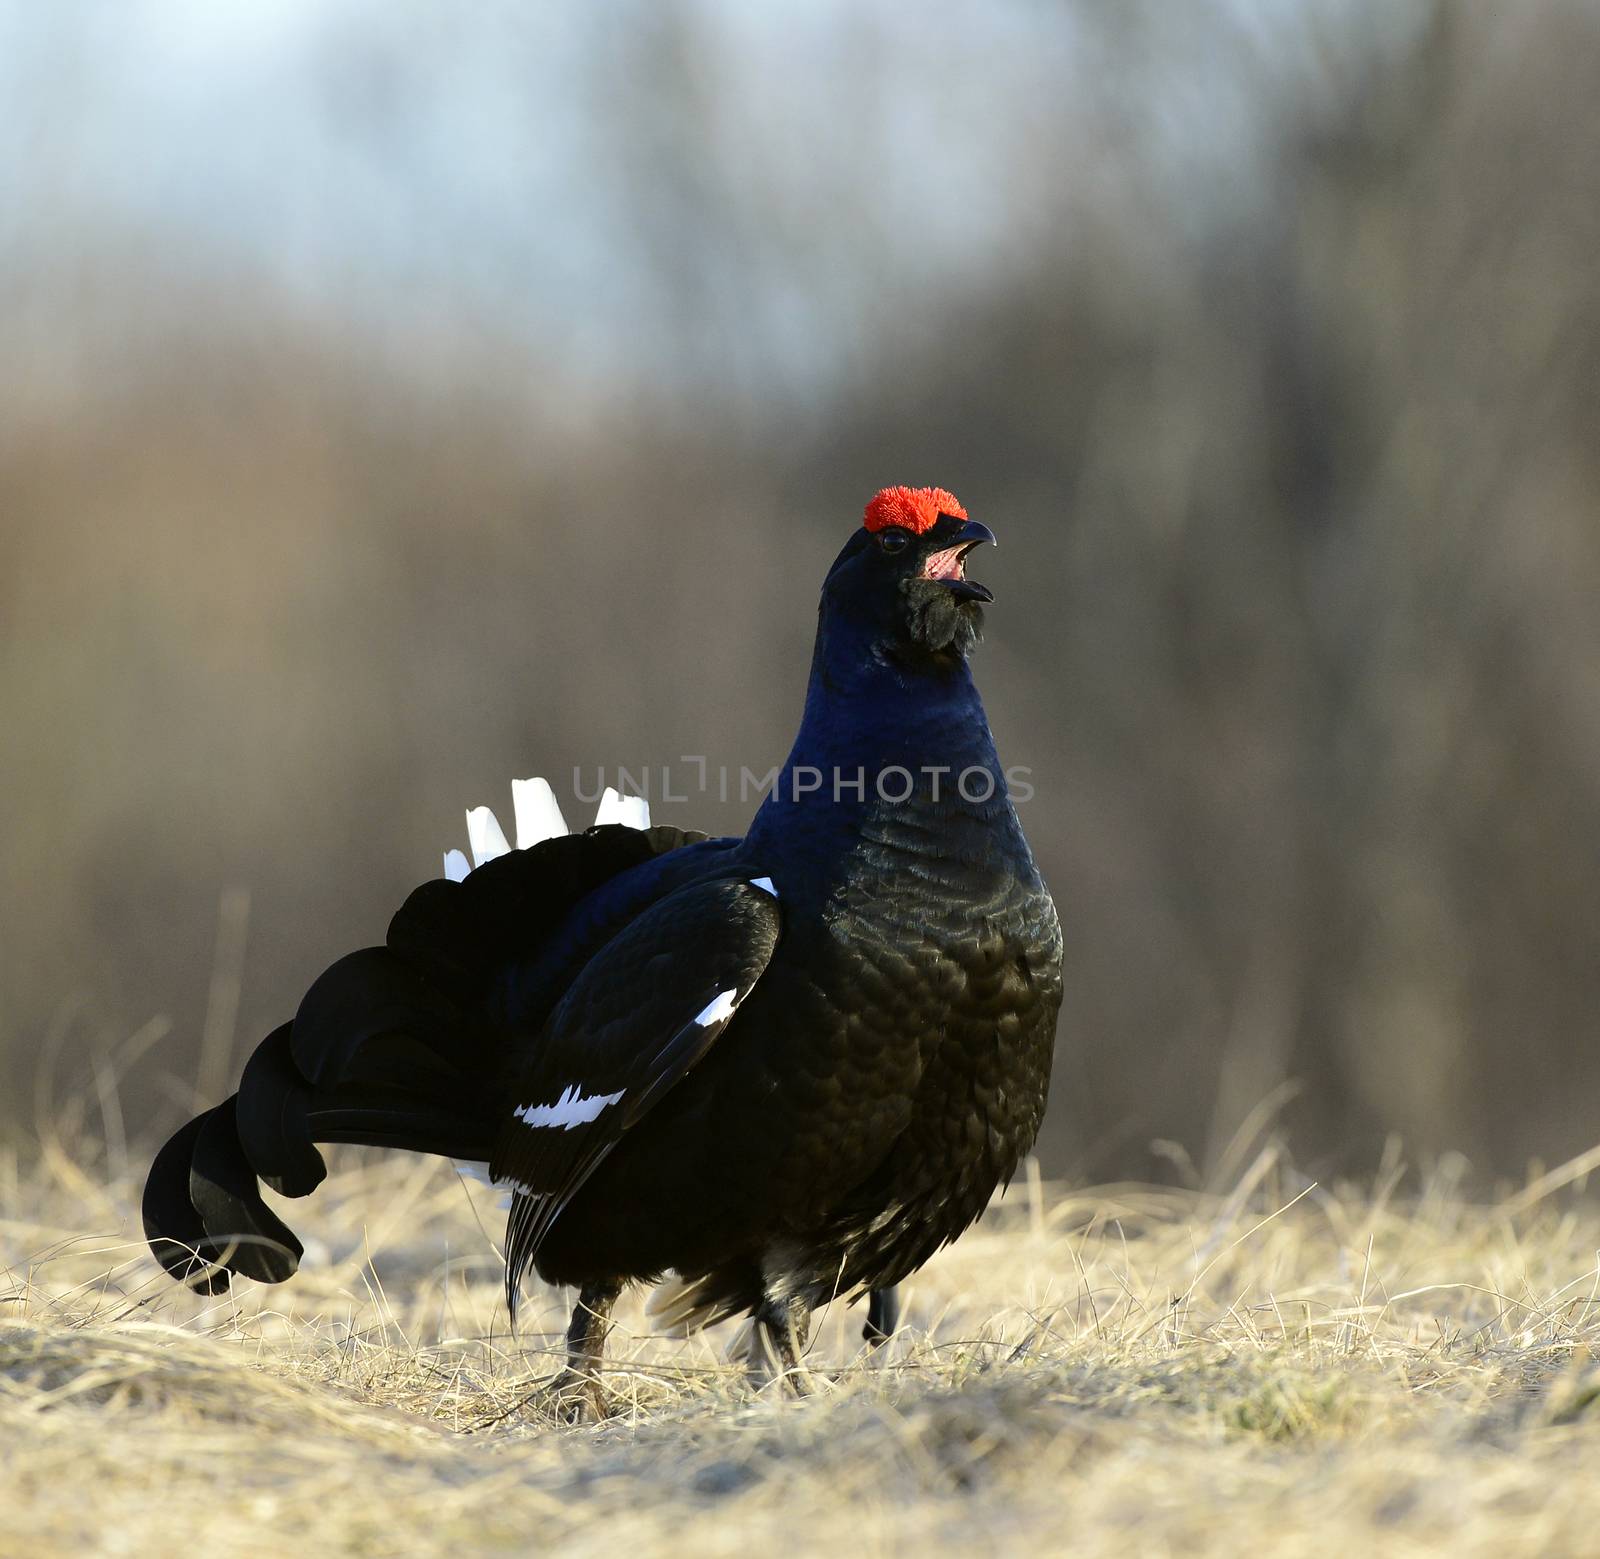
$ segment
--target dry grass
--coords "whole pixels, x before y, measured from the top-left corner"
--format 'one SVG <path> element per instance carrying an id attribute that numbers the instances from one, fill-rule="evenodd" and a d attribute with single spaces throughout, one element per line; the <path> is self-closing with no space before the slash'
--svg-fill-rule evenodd
<path id="1" fill-rule="evenodd" d="M 532 1394 L 560 1336 L 562 1295 L 536 1296 L 521 1336 L 506 1334 L 492 1195 L 437 1162 L 342 1157 L 320 1195 L 294 1210 L 309 1256 L 295 1282 L 203 1305 L 160 1279 L 137 1241 L 133 1181 L 91 1151 L 50 1144 L 34 1168 L 0 1167 L 0 1553 L 481 1553 L 559 1544 L 563 1552 L 927 1551 L 1592 1553 L 1600 1519 L 1600 1370 L 1597 1365 L 1600 1211 L 1547 1184 L 1493 1208 L 1463 1202 L 1446 1173 L 1402 1199 L 1393 1172 L 1364 1192 L 1308 1187 L 1266 1152 L 1225 1196 L 1116 1186 L 1080 1192 L 1024 1186 L 909 1286 L 909 1328 L 876 1363 L 859 1350 L 860 1310 L 827 1315 L 810 1352 L 820 1395 L 799 1403 L 752 1396 L 721 1354 L 726 1334 L 683 1344 L 646 1335 L 635 1300 L 613 1341 L 619 1417 L 596 1429 L 553 1425 Z"/>

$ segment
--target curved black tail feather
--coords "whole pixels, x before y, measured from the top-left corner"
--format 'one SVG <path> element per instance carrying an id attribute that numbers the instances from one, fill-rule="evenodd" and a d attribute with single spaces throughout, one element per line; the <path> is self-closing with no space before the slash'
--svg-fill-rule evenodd
<path id="1" fill-rule="evenodd" d="M 702 836 L 670 828 L 634 829 L 613 825 L 551 840 L 488 863 L 461 882 L 430 881 L 412 893 L 390 924 L 387 943 L 342 957 L 312 984 L 293 1019 L 264 1038 L 243 1069 L 238 1094 L 181 1127 L 155 1157 L 142 1200 L 143 1223 L 152 1251 L 168 1274 L 203 1294 L 221 1292 L 234 1273 L 265 1282 L 283 1282 L 297 1270 L 303 1246 L 260 1196 L 261 1183 L 290 1198 L 311 1195 L 328 1174 L 319 1144 L 348 1143 L 488 1161 L 505 1105 L 505 1075 L 515 1037 L 490 1018 L 484 1001 L 492 972 L 519 954 L 534 955 L 578 901 L 617 873 Z M 536 1002 L 529 1010 L 531 1028 L 540 1020 Z"/>

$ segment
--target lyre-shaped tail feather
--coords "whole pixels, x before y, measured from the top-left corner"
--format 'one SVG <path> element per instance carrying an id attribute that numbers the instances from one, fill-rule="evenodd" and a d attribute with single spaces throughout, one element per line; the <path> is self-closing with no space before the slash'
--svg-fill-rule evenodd
<path id="1" fill-rule="evenodd" d="M 227 1288 L 231 1272 L 274 1283 L 294 1274 L 302 1252 L 300 1242 L 260 1197 L 261 1183 L 287 1196 L 309 1196 L 327 1175 L 319 1144 L 356 1143 L 487 1162 L 506 1103 L 503 1093 L 508 1037 L 484 1007 L 497 970 L 536 952 L 586 895 L 619 873 L 700 837 L 674 829 L 597 828 L 583 835 L 565 835 L 559 807 L 542 780 L 514 786 L 520 849 L 487 859 L 465 881 L 433 880 L 414 891 L 391 921 L 386 945 L 353 952 L 330 967 L 309 989 L 294 1018 L 263 1040 L 244 1068 L 237 1095 L 182 1127 L 153 1162 L 142 1203 L 146 1233 L 156 1257 L 172 1276 L 207 1294 Z M 480 824 L 476 842 L 501 833 L 497 822 L 491 832 Z"/>

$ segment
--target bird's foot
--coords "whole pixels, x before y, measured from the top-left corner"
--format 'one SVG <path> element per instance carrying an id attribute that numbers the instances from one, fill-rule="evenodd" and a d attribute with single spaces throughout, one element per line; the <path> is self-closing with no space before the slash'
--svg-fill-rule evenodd
<path id="1" fill-rule="evenodd" d="M 785 1395 L 801 1400 L 816 1394 L 816 1383 L 811 1371 L 801 1365 L 782 1372 L 774 1377 L 771 1384 Z"/>
<path id="2" fill-rule="evenodd" d="M 807 1368 L 798 1362 L 787 1367 L 763 1354 L 752 1353 L 747 1362 L 746 1373 L 750 1388 L 763 1395 L 804 1399 L 817 1393 L 817 1377 Z"/>
<path id="3" fill-rule="evenodd" d="M 803 1348 L 810 1324 L 810 1303 L 798 1295 L 781 1299 L 767 1298 L 754 1314 L 748 1357 L 748 1372 L 751 1384 L 759 1390 L 774 1388 L 789 1396 L 804 1397 L 814 1394 L 815 1384 L 803 1361 Z"/>
<path id="4" fill-rule="evenodd" d="M 611 1415 L 610 1398 L 598 1376 L 566 1368 L 553 1377 L 541 1394 L 545 1405 L 559 1421 L 569 1424 L 601 1423 Z"/>
<path id="5" fill-rule="evenodd" d="M 547 1387 L 546 1401 L 557 1417 L 568 1423 L 601 1422 L 610 1415 L 610 1403 L 601 1381 L 605 1340 L 610 1324 L 611 1309 L 622 1287 L 618 1282 L 596 1282 L 584 1285 L 575 1304 L 567 1335 L 567 1365 Z"/>

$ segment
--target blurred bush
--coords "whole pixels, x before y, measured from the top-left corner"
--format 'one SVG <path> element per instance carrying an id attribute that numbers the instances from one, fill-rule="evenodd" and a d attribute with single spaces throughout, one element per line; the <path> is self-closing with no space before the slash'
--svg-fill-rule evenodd
<path id="1" fill-rule="evenodd" d="M 1458 1147 L 1486 1172 L 1570 1154 L 1600 1137 L 1600 535 L 1595 437 L 1600 20 L 1583 4 L 1372 4 L 954 8 L 935 24 L 888 2 L 759 26 L 730 4 L 570 9 L 558 37 L 504 13 L 472 32 L 424 6 L 378 14 L 353 2 L 313 25 L 267 85 L 305 87 L 276 127 L 214 104 L 216 146 L 172 145 L 135 117 L 117 185 L 95 162 L 120 125 L 89 110 L 107 39 L 72 8 L 10 28 L 19 122 L 13 157 L 27 182 L 0 251 L 0 646 L 3 1052 L 21 1125 L 42 1050 L 71 1078 L 155 1012 L 175 1029 L 128 1089 L 137 1135 L 174 1113 L 156 1074 L 192 1075 L 203 1029 L 243 1050 L 333 956 L 363 941 L 513 775 L 670 764 L 686 753 L 761 771 L 781 758 L 799 710 L 817 582 L 868 492 L 890 480 L 949 485 L 1004 541 L 983 572 L 1000 594 L 979 670 L 1005 757 L 1035 771 L 1025 823 L 1064 912 L 1069 982 L 1045 1157 L 1060 1173 L 1159 1175 L 1188 1156 L 1203 1176 L 1283 1084 L 1290 1141 L 1311 1166 L 1369 1165 L 1391 1131 L 1422 1155 Z M 749 810 L 711 795 L 657 809 L 671 820 L 737 831 Z M 193 58 L 166 85 L 180 103 L 210 78 Z"/>

